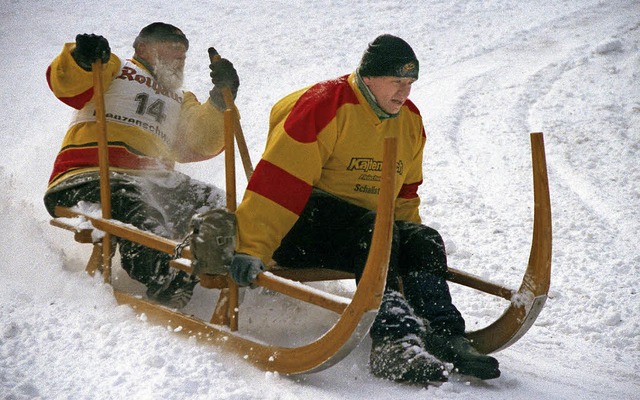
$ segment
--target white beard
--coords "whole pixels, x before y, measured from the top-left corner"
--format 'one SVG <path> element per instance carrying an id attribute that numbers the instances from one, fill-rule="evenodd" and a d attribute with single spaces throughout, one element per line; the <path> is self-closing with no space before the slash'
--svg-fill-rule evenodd
<path id="1" fill-rule="evenodd" d="M 180 89 L 183 85 L 184 73 L 183 66 L 180 61 L 168 62 L 158 59 L 157 59 L 155 64 L 154 73 L 159 83 L 166 88 L 173 91 Z"/>

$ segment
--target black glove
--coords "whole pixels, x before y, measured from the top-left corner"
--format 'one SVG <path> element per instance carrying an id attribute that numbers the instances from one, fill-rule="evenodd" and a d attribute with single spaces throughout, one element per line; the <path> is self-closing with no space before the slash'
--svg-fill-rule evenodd
<path id="1" fill-rule="evenodd" d="M 239 286 L 249 286 L 265 268 L 263 263 L 259 258 L 249 255 L 241 253 L 236 253 L 232 260 L 229 271 L 232 278 Z"/>
<path id="2" fill-rule="evenodd" d="M 100 60 L 104 63 L 108 63 L 111 54 L 109 44 L 105 37 L 93 34 L 80 34 L 76 36 L 76 46 L 72 53 L 73 58 L 80 67 L 87 71 L 91 71 L 91 67 L 93 62 Z"/>
<path id="3" fill-rule="evenodd" d="M 223 58 L 210 64 L 211 73 L 210 74 L 211 80 L 215 87 L 210 92 L 211 102 L 220 110 L 224 110 L 226 107 L 222 93 L 222 88 L 229 88 L 235 100 L 239 85 L 239 77 L 233 65 L 229 60 Z"/>

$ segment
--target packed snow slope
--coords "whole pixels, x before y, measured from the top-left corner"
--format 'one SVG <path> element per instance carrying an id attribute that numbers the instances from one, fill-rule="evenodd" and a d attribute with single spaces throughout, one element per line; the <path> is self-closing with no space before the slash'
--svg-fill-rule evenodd
<path id="1" fill-rule="evenodd" d="M 149 0 L 142 2 L 1 0 L 0 146 L 4 149 L 0 164 L 0 233 L 0 398 L 7 399 L 498 399 L 640 399 L 640 245 L 640 4 L 637 0 L 525 1 L 514 0 L 334 1 L 222 1 L 190 2 Z M 352 72 L 368 43 L 381 33 L 397 34 L 411 43 L 421 62 L 421 76 L 410 96 L 421 110 L 427 132 L 421 214 L 425 222 L 439 229 L 448 244 L 450 265 L 512 287 L 518 287 L 528 260 L 532 226 L 532 201 L 529 132 L 544 132 L 553 212 L 553 270 L 549 301 L 529 333 L 513 346 L 496 354 L 501 363 L 502 377 L 484 383 L 453 374 L 448 384 L 425 388 L 374 379 L 367 371 L 368 339 L 342 362 L 324 372 L 303 376 L 282 376 L 257 370 L 235 355 L 205 347 L 138 319 L 128 307 L 116 305 L 109 286 L 82 273 L 89 249 L 73 242 L 71 235 L 49 226 L 41 198 L 72 110 L 53 97 L 45 81 L 45 69 L 62 47 L 80 32 L 105 35 L 116 55 L 130 57 L 132 41 L 142 27 L 159 19 L 180 26 L 191 40 L 185 86 L 204 100 L 209 90 L 207 47 L 214 46 L 235 64 L 242 80 L 237 102 L 253 160 L 258 161 L 266 138 L 270 107 L 283 95 L 312 83 Z M 254 289 L 245 293 L 243 329 L 256 337 L 296 343 L 321 335 L 333 321 L 333 315 Z M 453 297 L 473 330 L 495 320 L 507 306 L 503 301 L 452 285 Z M 221 158 L 180 168 L 198 178 L 224 188 L 223 163 Z M 215 294 L 199 288 L 186 311 L 206 316 Z M 322 286 L 343 295 L 353 292 L 353 283 L 341 282 Z M 114 284 L 140 289 L 120 272 Z"/>

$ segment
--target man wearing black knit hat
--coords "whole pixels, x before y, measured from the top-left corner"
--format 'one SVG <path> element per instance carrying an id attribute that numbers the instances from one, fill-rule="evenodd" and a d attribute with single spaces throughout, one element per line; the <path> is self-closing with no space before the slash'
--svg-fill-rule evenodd
<path id="1" fill-rule="evenodd" d="M 193 179 L 174 170 L 174 164 L 199 161 L 211 158 L 223 151 L 224 140 L 222 88 L 229 88 L 235 97 L 239 84 L 238 76 L 231 62 L 225 59 L 210 64 L 210 78 L 214 85 L 207 101 L 200 103 L 193 93 L 182 90 L 183 74 L 189 42 L 186 36 L 179 28 L 165 22 L 155 22 L 142 29 L 133 44 L 134 54 L 132 59 L 124 60 L 111 53 L 107 38 L 93 34 L 78 34 L 74 43 L 67 43 L 47 71 L 47 80 L 54 95 L 76 110 L 55 162 L 44 201 L 48 211 L 54 216 L 54 206 L 74 206 L 83 202 L 100 203 L 97 142 L 98 133 L 93 96 L 92 64 L 99 59 L 103 64 L 105 112 L 108 136 L 108 150 L 111 174 L 112 216 L 117 220 L 174 240 L 181 239 L 187 234 L 191 217 L 196 213 L 221 206 L 225 196 L 221 190 Z M 185 305 L 191 297 L 197 279 L 184 272 L 169 268 L 170 255 L 121 239 L 117 239 L 123 268 L 130 276 L 146 286 L 148 297 L 167 306 L 179 308 Z"/>
<path id="2" fill-rule="evenodd" d="M 272 108 L 268 142 L 236 213 L 239 234 L 235 255 L 230 268 L 231 277 L 241 286 L 249 285 L 271 259 L 288 268 L 318 266 L 354 272 L 358 281 L 363 271 L 369 250 L 380 186 L 380 167 L 384 137 L 396 136 L 398 152 L 394 234 L 387 282 L 379 312 L 371 330 L 372 346 L 369 363 L 372 374 L 386 379 L 424 384 L 448 379 L 444 362 L 453 363 L 455 371 L 485 379 L 497 378 L 500 374 L 498 363 L 494 358 L 478 353 L 464 336 L 465 324 L 461 314 L 452 303 L 446 281 L 447 263 L 443 240 L 436 230 L 420 224 L 418 188 L 422 181 L 422 154 L 426 139 L 421 117 L 417 108 L 408 98 L 412 85 L 419 77 L 419 62 L 412 48 L 403 39 L 390 35 L 381 35 L 369 44 L 356 71 L 348 75 L 319 83 L 286 96 Z"/>

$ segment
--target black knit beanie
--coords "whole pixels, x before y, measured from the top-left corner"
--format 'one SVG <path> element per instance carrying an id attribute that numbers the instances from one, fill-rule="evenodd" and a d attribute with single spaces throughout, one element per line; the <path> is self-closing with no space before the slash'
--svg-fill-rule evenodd
<path id="1" fill-rule="evenodd" d="M 360 76 L 365 77 L 384 76 L 403 77 L 418 79 L 419 69 L 419 63 L 415 54 L 410 45 L 401 38 L 389 34 L 385 34 L 377 37 L 374 41 L 370 43 L 363 55 L 358 69 Z"/>
<path id="2" fill-rule="evenodd" d="M 187 50 L 189 47 L 189 42 L 184 33 L 178 28 L 170 24 L 159 22 L 154 22 L 141 30 L 138 36 L 135 40 L 133 46 L 136 47 L 138 42 L 143 41 L 174 42 L 178 42 L 184 44 Z"/>

